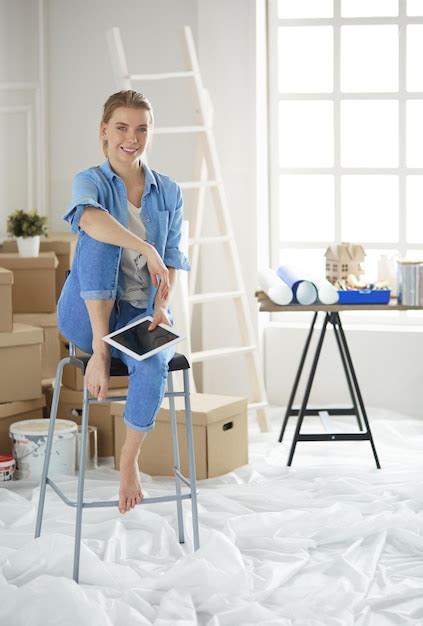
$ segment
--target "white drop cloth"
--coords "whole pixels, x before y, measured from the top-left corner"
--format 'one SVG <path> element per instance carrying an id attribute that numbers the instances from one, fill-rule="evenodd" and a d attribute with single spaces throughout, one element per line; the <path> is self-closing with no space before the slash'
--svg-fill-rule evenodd
<path id="1" fill-rule="evenodd" d="M 369 442 L 299 443 L 291 470 L 285 466 L 295 418 L 289 426 L 282 446 L 277 441 L 283 410 L 272 409 L 272 433 L 260 434 L 253 418 L 250 422 L 250 464 L 222 477 L 199 482 L 200 551 L 191 553 L 190 502 L 184 501 L 187 542 L 183 547 L 176 541 L 176 504 L 142 505 L 122 516 L 117 509 L 84 510 L 80 576 L 80 586 L 71 581 L 75 509 L 66 506 L 49 487 L 47 493 L 42 538 L 33 540 L 38 488 L 24 480 L 1 484 L 0 493 L 0 624 L 10 626 L 133 626 L 153 624 L 157 626 L 245 626 L 252 624 L 263 626 L 362 626 L 423 625 L 423 421 L 378 410 L 368 410 L 382 469 L 376 470 Z M 86 499 L 117 498 L 119 474 L 108 465 L 87 473 Z M 173 489 L 172 480 L 142 476 L 144 490 L 150 497 Z M 64 478 L 58 482 L 67 494 L 75 495 L 76 479 Z M 354 430 L 354 417 L 332 420 L 344 430 Z M 321 429 L 317 418 L 307 420 L 307 430 Z"/>

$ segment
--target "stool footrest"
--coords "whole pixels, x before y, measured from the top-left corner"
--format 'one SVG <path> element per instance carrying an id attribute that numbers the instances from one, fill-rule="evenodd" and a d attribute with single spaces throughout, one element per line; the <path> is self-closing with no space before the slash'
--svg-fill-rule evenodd
<path id="1" fill-rule="evenodd" d="M 187 493 L 187 494 L 151 497 L 145 497 L 139 505 L 153 503 L 172 502 L 174 501 L 192 499 L 192 493 Z M 117 499 L 112 501 L 104 501 L 82 502 L 82 508 L 95 508 L 114 507 L 118 506 L 119 502 Z M 47 478 L 46 481 L 53 489 L 66 505 L 76 508 L 78 503 L 69 499 L 63 492 L 51 479 Z M 188 480 L 181 476 L 181 477 L 188 486 L 191 486 Z M 196 495 L 199 495 L 199 490 L 196 490 Z"/>

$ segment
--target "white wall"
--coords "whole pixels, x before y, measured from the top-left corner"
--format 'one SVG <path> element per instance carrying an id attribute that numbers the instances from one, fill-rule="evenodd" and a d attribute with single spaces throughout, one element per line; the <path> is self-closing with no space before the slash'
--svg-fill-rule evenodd
<path id="1" fill-rule="evenodd" d="M 356 328 L 345 324 L 344 328 L 358 380 L 366 407 L 385 408 L 407 414 L 423 417 L 423 405 L 421 393 L 423 374 L 423 360 L 419 357 L 423 352 L 423 327 L 402 328 L 381 325 L 375 328 Z M 266 327 L 264 340 L 266 380 L 269 402 L 286 407 L 308 331 L 303 323 L 284 327 L 275 323 Z M 344 373 L 332 329 L 330 328 L 326 335 L 309 403 L 321 406 L 351 404 Z M 315 330 L 304 372 L 296 399 L 297 406 L 303 396 L 306 377 L 310 371 L 311 359 L 314 353 L 319 333 Z"/>
<path id="2" fill-rule="evenodd" d="M 6 228 L 6 216 L 15 209 L 26 209 L 28 205 L 28 194 L 32 185 L 31 208 L 43 209 L 37 205 L 39 188 L 37 184 L 39 170 L 37 169 L 35 144 L 38 140 L 36 130 L 36 99 L 34 89 L 8 91 L 0 89 L 0 107 L 9 107 L 15 105 L 24 105 L 29 107 L 33 123 L 33 137 L 30 161 L 27 157 L 27 139 L 26 114 L 21 112 L 6 113 L 0 111 L 0 235 L 5 234 Z M 21 82 L 33 83 L 39 79 L 38 65 L 39 61 L 38 46 L 38 5 L 36 1 L 20 0 L 0 0 L 0 83 Z M 28 170 L 29 162 L 33 164 L 34 170 L 30 181 L 28 183 Z"/>
<path id="3" fill-rule="evenodd" d="M 98 129 L 102 106 L 107 97 L 116 90 L 106 39 L 106 31 L 115 25 L 120 28 L 130 73 L 150 73 L 176 70 L 185 66 L 179 37 L 184 24 L 192 25 L 196 37 L 197 9 L 195 0 L 181 0 L 174 2 L 163 0 L 126 0 L 122 3 L 115 0 L 75 0 L 71 3 L 66 0 L 49 0 L 48 7 L 49 90 L 51 215 L 53 227 L 64 229 L 65 223 L 61 221 L 61 216 L 69 200 L 71 181 L 76 172 L 104 160 L 98 144 Z M 158 125 L 165 125 L 182 120 L 189 121 L 195 115 L 172 86 L 136 83 L 133 87 L 143 92 L 152 100 Z M 181 141 L 171 149 L 172 159 L 166 158 L 169 152 L 164 139 L 156 138 L 150 163 L 153 168 L 164 171 L 178 178 L 189 173 L 192 162 L 189 157 L 189 145 Z M 187 164 L 186 172 L 182 171 L 181 164 Z"/>
<path id="4" fill-rule="evenodd" d="M 257 308 L 254 296 L 257 269 L 256 200 L 256 182 L 255 59 L 255 0 L 214 0 L 198 0 L 198 36 L 201 66 L 205 84 L 210 92 L 214 107 L 214 124 L 217 147 L 221 163 L 228 205 L 240 256 L 243 275 L 255 332 L 257 332 Z M 249 384 L 244 357 L 237 355 L 209 361 L 203 367 L 204 387 L 211 392 L 249 396 Z M 228 303 L 225 315 L 219 314 L 221 306 L 210 304 L 204 307 L 205 349 L 229 345 L 242 345 L 233 303 Z M 203 279 L 208 291 L 222 291 L 235 288 L 224 257 L 224 247 L 209 249 L 203 263 Z"/>

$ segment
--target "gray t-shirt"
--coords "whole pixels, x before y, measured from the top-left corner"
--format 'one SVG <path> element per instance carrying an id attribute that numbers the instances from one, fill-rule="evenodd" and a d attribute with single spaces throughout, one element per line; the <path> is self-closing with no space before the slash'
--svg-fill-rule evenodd
<path id="1" fill-rule="evenodd" d="M 125 286 L 125 291 L 121 299 L 130 302 L 134 307 L 141 308 L 146 308 L 148 299 L 149 285 L 149 274 L 146 263 L 146 257 L 139 253 L 124 248 L 122 251 L 121 262 L 121 270 L 124 274 Z M 140 215 L 140 209 L 136 207 L 128 201 L 128 229 L 134 234 L 146 241 L 146 230 Z"/>

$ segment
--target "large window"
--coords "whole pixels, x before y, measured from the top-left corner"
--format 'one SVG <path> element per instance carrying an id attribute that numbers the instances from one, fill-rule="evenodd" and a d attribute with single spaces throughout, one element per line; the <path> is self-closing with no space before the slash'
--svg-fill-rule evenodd
<path id="1" fill-rule="evenodd" d="M 294 263 L 324 273 L 326 247 L 333 242 L 349 241 L 363 244 L 367 252 L 365 274 L 373 281 L 377 275 L 377 261 L 381 254 L 423 258 L 423 72 L 420 65 L 423 54 L 423 0 L 269 0 L 269 68 L 271 207 L 271 260 L 274 267 L 282 263 Z"/>

